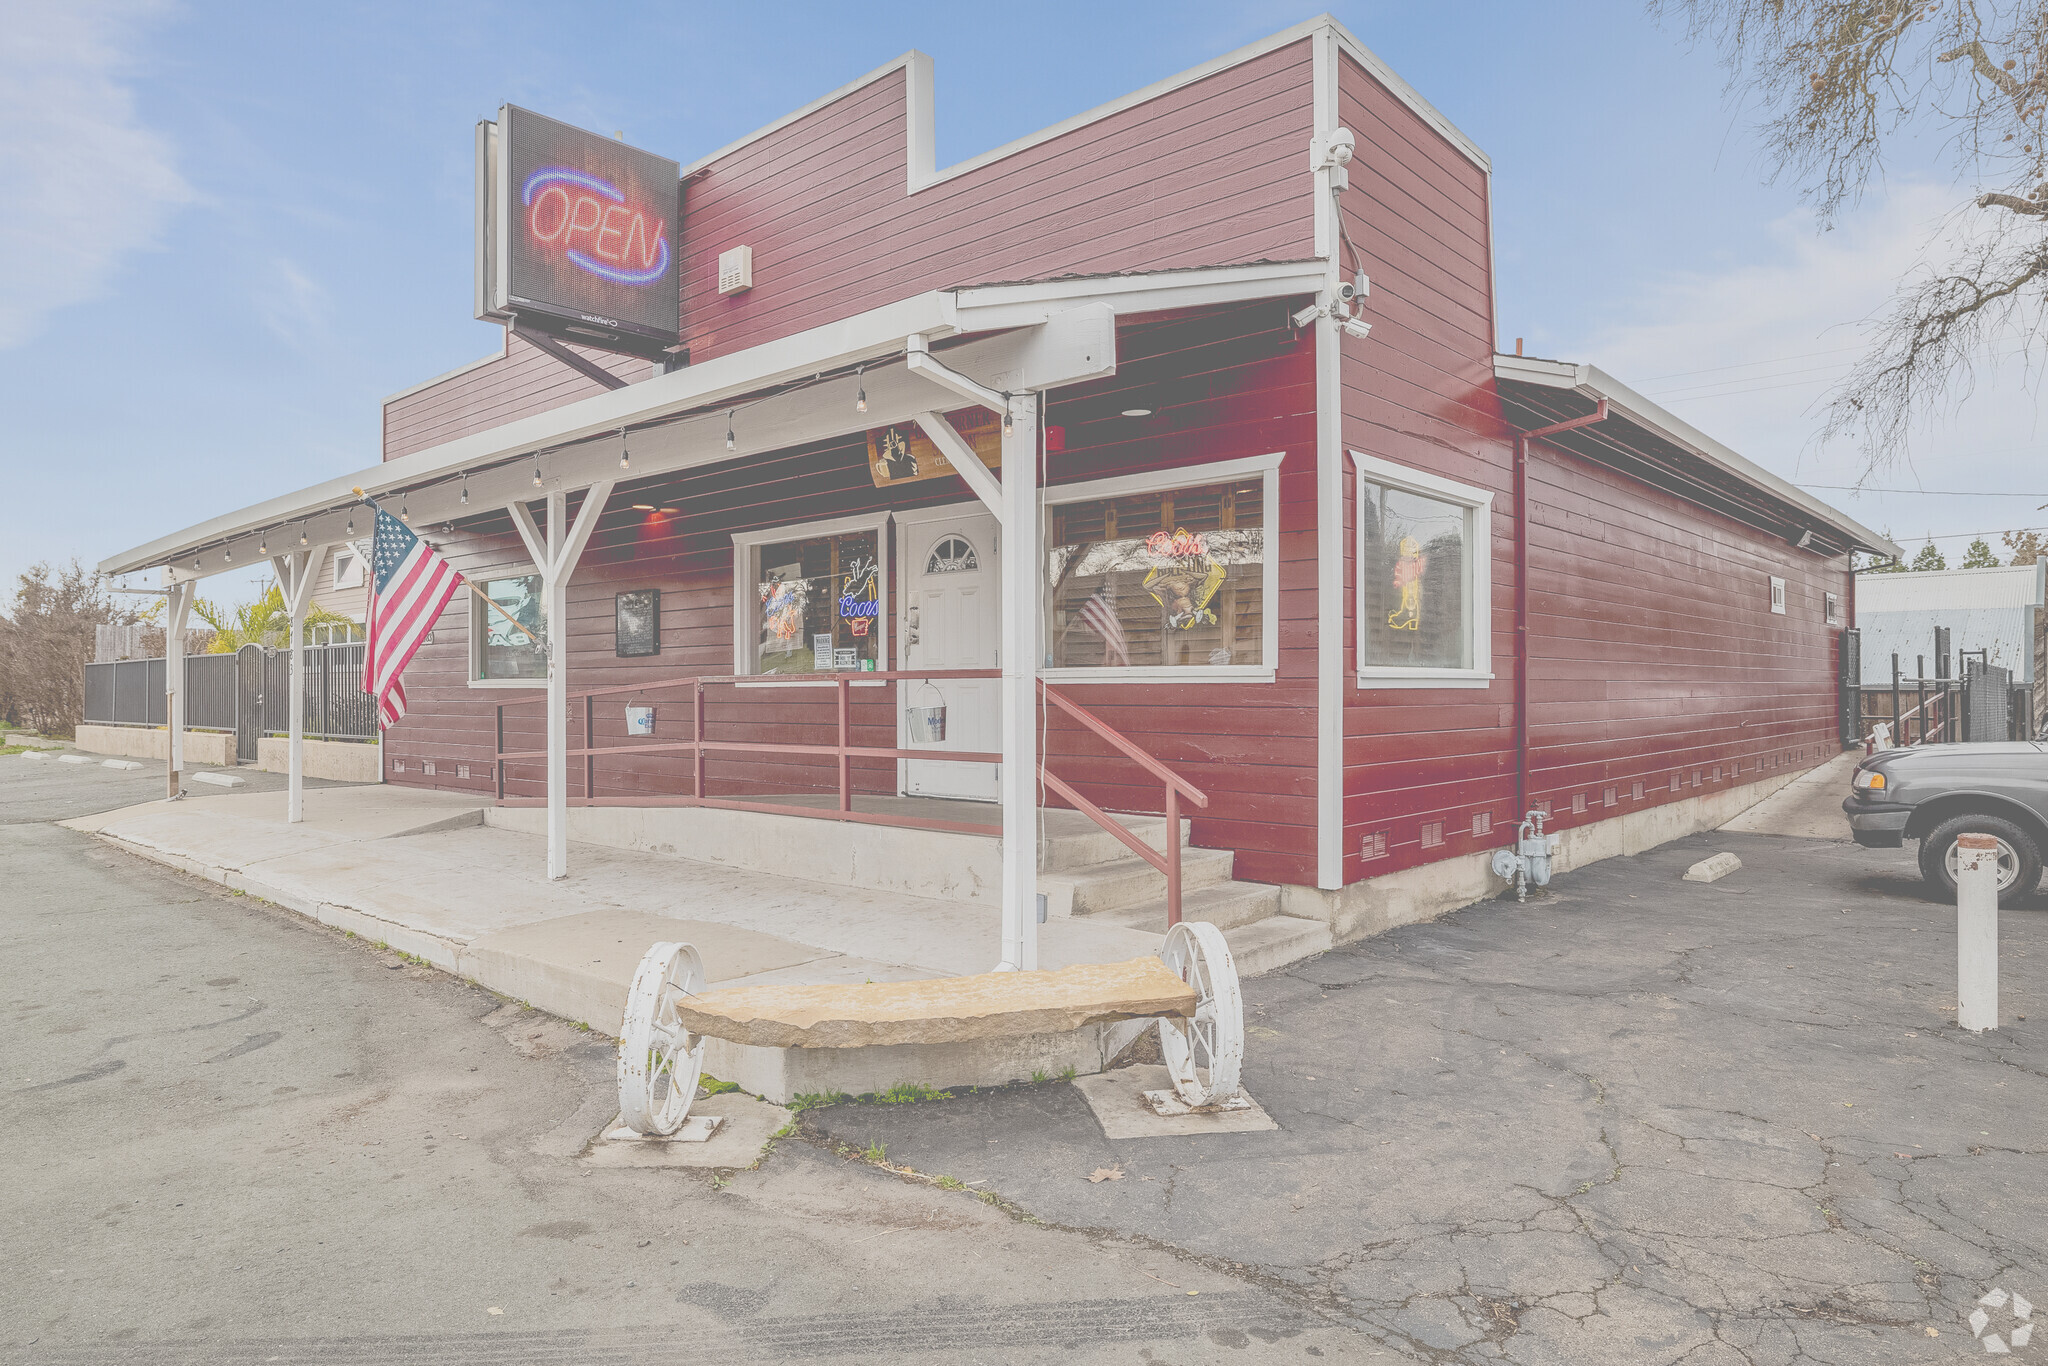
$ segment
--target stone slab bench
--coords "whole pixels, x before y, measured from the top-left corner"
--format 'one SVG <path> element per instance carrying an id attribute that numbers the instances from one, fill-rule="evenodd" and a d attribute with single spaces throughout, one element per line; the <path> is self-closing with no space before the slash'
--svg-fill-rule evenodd
<path id="1" fill-rule="evenodd" d="M 1236 969 L 1221 932 L 1206 922 L 1185 922 L 1169 931 L 1158 956 L 1032 972 L 1001 972 L 887 983 L 754 986 L 705 991 L 702 961 L 688 943 L 656 943 L 644 955 L 629 990 L 617 1059 L 621 1118 L 629 1129 L 647 1137 L 701 1139 L 716 1129 L 690 1123 L 707 1036 L 764 1048 L 855 1048 L 963 1042 L 1060 1032 L 1121 1020 L 1158 1018 L 1162 1053 L 1175 1085 L 1154 1104 L 1173 1102 L 1180 1110 L 1222 1108 L 1236 1099 L 1243 1046 L 1243 1014 Z"/>

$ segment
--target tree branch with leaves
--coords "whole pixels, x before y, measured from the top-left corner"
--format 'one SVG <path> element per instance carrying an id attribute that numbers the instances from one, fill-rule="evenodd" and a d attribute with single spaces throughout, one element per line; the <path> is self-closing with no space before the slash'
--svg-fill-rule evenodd
<path id="1" fill-rule="evenodd" d="M 1885 171 L 1887 156 L 1910 140 L 1935 136 L 1939 167 L 1961 190 L 1951 215 L 1931 234 L 1926 262 L 1899 283 L 1890 305 L 1875 318 L 1871 348 L 1827 398 L 1818 439 L 1855 442 L 1870 473 L 1903 461 L 1911 430 L 1922 417 L 1954 409 L 1973 389 L 1974 368 L 2009 340 L 2028 351 L 2048 314 L 2048 0 L 1926 0 L 1649 0 L 1652 15 L 1682 21 L 1690 37 L 1719 51 L 1733 92 L 1767 114 L 1759 130 L 1773 175 L 1794 177 L 1825 229 Z"/>

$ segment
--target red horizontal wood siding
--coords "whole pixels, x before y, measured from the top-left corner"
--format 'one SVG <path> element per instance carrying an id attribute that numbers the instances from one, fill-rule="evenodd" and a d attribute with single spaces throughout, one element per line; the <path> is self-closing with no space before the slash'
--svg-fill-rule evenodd
<path id="1" fill-rule="evenodd" d="M 1212 795 L 1212 806 L 1193 816 L 1197 844 L 1237 849 L 1239 876 L 1282 882 L 1312 881 L 1315 830 L 1314 691 L 1314 386 L 1310 340 L 1289 328 L 1281 302 L 1131 320 L 1122 327 L 1119 375 L 1054 395 L 1047 420 L 1064 428 L 1066 449 L 1048 457 L 1052 484 L 1275 453 L 1283 454 L 1274 552 L 1280 556 L 1280 599 L 1268 609 L 1281 645 L 1278 680 L 1262 683 L 1061 685 L 1067 693 Z M 572 691 L 732 670 L 733 533 L 871 512 L 965 502 L 965 488 L 951 480 L 876 490 L 857 436 L 618 486 L 569 587 L 569 685 Z M 390 781 L 482 792 L 490 789 L 495 704 L 507 702 L 508 749 L 544 747 L 542 690 L 512 692 L 468 686 L 469 607 L 458 599 L 406 674 L 410 714 L 386 736 L 386 758 L 405 765 Z M 707 694 L 714 739 L 831 743 L 837 732 L 832 689 L 726 687 Z M 1161 793 L 1134 766 L 1055 714 L 1045 746 L 1052 769 L 1111 810 L 1159 811 Z M 832 790 L 836 783 L 830 760 L 750 755 L 709 760 L 707 789 L 713 796 Z M 443 547 L 459 570 L 477 580 L 531 570 L 503 512 L 463 521 Z M 600 761 L 599 793 L 614 796 L 689 793 L 687 758 L 644 756 Z M 625 660 L 614 655 L 614 593 L 647 586 L 661 589 L 661 655 Z M 853 691 L 854 742 L 883 748 L 896 744 L 894 691 L 886 686 Z M 640 696 L 657 707 L 657 740 L 687 737 L 687 692 Z M 860 791 L 894 792 L 893 761 L 856 761 Z M 535 760 L 513 769 L 510 793 L 542 796 L 542 766 Z M 621 697 L 606 710 L 600 738 L 623 743 Z M 632 511 L 636 501 L 678 508 L 673 518 Z M 893 553 L 887 639 L 894 650 L 895 568 Z M 1138 405 L 1155 410 L 1143 420 L 1120 416 Z M 572 735 L 581 736 L 581 707 L 572 710 Z"/>
<path id="2" fill-rule="evenodd" d="M 689 182 L 678 243 L 684 335 L 693 362 L 730 353 L 930 290 L 981 283 L 1309 258 L 1313 251 L 1312 192 L 1303 157 L 1312 130 L 1310 42 L 1304 39 L 909 194 L 907 74 L 899 68 L 715 161 Z M 601 392 L 596 384 L 515 340 L 513 354 L 387 404 L 385 459 L 396 457 Z M 742 294 L 716 293 L 717 254 L 740 244 L 753 248 L 755 286 Z"/>

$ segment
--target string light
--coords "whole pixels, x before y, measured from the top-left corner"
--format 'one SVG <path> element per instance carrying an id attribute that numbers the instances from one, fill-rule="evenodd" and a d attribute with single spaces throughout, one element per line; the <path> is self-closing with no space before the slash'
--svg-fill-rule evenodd
<path id="1" fill-rule="evenodd" d="M 534 468 L 532 478 L 532 483 L 534 487 L 539 488 L 543 487 L 543 480 L 537 452 L 534 457 Z"/>
<path id="2" fill-rule="evenodd" d="M 228 563 L 232 563 L 233 557 L 232 546 L 224 547 L 224 561 Z"/>
<path id="3" fill-rule="evenodd" d="M 309 544 L 309 537 L 304 525 L 302 522 L 299 540 L 299 542 L 302 547 Z"/>
<path id="4" fill-rule="evenodd" d="M 630 469 L 630 454 L 626 445 L 627 437 L 627 428 L 621 427 L 620 432 L 622 447 L 619 462 L 620 471 L 626 471 Z"/>
<path id="5" fill-rule="evenodd" d="M 352 536 L 355 534 L 355 524 L 352 515 L 347 522 L 345 534 Z"/>
<path id="6" fill-rule="evenodd" d="M 1012 435 L 1013 429 L 1013 420 L 1012 415 L 1007 406 L 1007 396 L 1006 405 L 1002 419 L 1002 432 L 1005 437 Z"/>
<path id="7" fill-rule="evenodd" d="M 402 500 L 401 512 L 400 514 L 401 520 L 409 524 L 409 503 Z"/>
<path id="8" fill-rule="evenodd" d="M 733 427 L 733 418 L 736 410 L 729 410 L 728 417 L 728 428 L 725 439 L 726 450 L 731 451 L 736 449 L 736 442 Z"/>
<path id="9" fill-rule="evenodd" d="M 466 470 L 461 475 L 462 480 L 460 502 L 464 507 L 468 504 L 469 498 L 466 481 Z"/>
<path id="10" fill-rule="evenodd" d="M 193 571 L 196 573 L 200 571 L 201 567 L 200 557 L 195 554 L 195 558 L 193 562 Z"/>
<path id="11" fill-rule="evenodd" d="M 268 555 L 267 540 L 267 530 L 259 539 L 259 555 Z"/>
<path id="12" fill-rule="evenodd" d="M 856 404 L 857 412 L 864 414 L 868 411 L 868 403 L 864 387 L 864 366 L 857 370 L 857 378 L 858 392 Z"/>

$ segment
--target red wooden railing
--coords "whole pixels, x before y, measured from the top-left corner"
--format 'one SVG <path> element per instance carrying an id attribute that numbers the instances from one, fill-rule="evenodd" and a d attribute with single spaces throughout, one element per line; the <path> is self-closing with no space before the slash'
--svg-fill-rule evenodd
<path id="1" fill-rule="evenodd" d="M 914 815 L 853 809 L 852 764 L 855 759 L 914 760 L 971 763 L 1001 763 L 1001 753 L 852 744 L 852 686 L 869 683 L 1000 678 L 997 670 L 839 672 L 826 678 L 774 676 L 688 676 L 575 692 L 568 699 L 582 708 L 582 745 L 565 750 L 567 758 L 582 761 L 581 794 L 568 797 L 570 806 L 705 807 L 947 832 L 1001 835 L 1003 826 Z M 1040 696 L 1161 783 L 1168 836 L 1165 850 L 1155 850 L 1040 762 L 1043 784 L 1161 872 L 1167 880 L 1168 927 L 1181 922 L 1180 801 L 1207 807 L 1208 796 L 1114 728 L 1040 680 Z M 705 687 L 800 683 L 830 682 L 836 689 L 836 736 L 833 744 L 711 739 L 708 734 Z M 706 795 L 706 756 L 714 754 L 832 758 L 838 801 L 833 808 Z M 600 697 L 639 697 L 685 687 L 690 689 L 690 738 L 597 744 L 596 711 Z M 691 794 L 598 796 L 596 764 L 600 757 L 662 753 L 690 754 L 693 785 Z M 546 749 L 510 751 L 505 748 L 506 707 L 545 705 L 545 698 L 497 703 L 494 784 L 497 804 L 510 807 L 546 806 L 546 797 L 507 797 L 506 764 L 521 761 L 546 761 Z"/>

